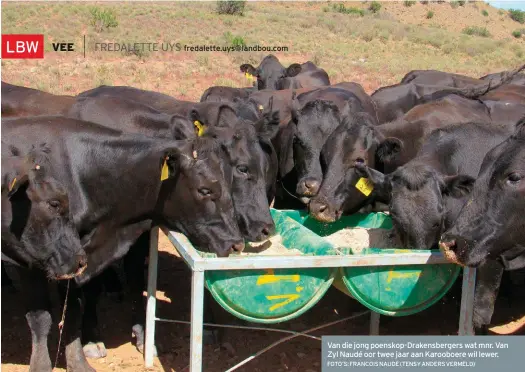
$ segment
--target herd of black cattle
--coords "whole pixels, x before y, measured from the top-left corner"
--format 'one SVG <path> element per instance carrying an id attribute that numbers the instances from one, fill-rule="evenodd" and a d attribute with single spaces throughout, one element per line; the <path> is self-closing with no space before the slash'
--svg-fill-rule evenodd
<path id="1" fill-rule="evenodd" d="M 410 71 L 399 84 L 381 88 L 369 96 L 357 82 L 331 85 L 327 73 L 310 62 L 284 67 L 275 56 L 266 56 L 257 68 L 244 63 L 239 69 L 255 82 L 248 88 L 210 87 L 198 102 L 181 101 L 164 94 L 123 86 L 101 86 L 74 96 L 60 96 L 2 82 L 2 263 L 18 269 L 32 340 L 31 371 L 52 371 L 46 340 L 52 325 L 47 279 L 72 279 L 67 297 L 65 280 L 58 281 L 63 299 L 67 298 L 64 340 L 69 371 L 92 371 L 85 357 L 102 357 L 107 353 L 97 330 L 96 304 L 103 287 L 116 284 L 111 266 L 121 258 L 133 304 L 133 330 L 139 351 L 144 343 L 143 275 L 151 228 L 159 224 L 183 233 L 197 246 L 223 257 L 243 249 L 245 241 L 263 241 L 276 232 L 268 208 L 306 208 L 314 218 L 329 223 L 346 214 L 388 208 L 400 241 L 408 248 L 430 249 L 439 247 L 450 261 L 478 268 L 473 325 L 478 333 L 486 333 L 503 272 L 525 267 L 525 77 L 520 68 L 476 78 L 432 70 Z"/>

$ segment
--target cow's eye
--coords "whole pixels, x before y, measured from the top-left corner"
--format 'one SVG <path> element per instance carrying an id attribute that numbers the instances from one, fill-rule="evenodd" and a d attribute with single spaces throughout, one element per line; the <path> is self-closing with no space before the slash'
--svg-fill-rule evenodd
<path id="1" fill-rule="evenodd" d="M 514 173 L 509 174 L 507 178 L 507 183 L 512 186 L 515 186 L 519 184 L 523 177 L 519 174 L 514 172 Z"/>
<path id="2" fill-rule="evenodd" d="M 244 165 L 239 165 L 238 167 L 237 165 L 237 170 L 241 173 L 246 174 L 248 171 L 248 167 Z"/>
<path id="3" fill-rule="evenodd" d="M 60 201 L 56 200 L 50 200 L 47 202 L 50 207 L 54 209 L 58 209 L 60 206 Z"/>
<path id="4" fill-rule="evenodd" d="M 211 190 L 207 188 L 201 188 L 199 189 L 198 190 L 198 191 L 201 195 L 206 196 L 212 195 L 211 194 Z"/>

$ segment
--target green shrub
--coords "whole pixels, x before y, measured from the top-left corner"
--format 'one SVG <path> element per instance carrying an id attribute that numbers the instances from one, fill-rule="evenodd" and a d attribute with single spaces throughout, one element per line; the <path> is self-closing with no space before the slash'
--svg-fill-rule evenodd
<path id="1" fill-rule="evenodd" d="M 246 44 L 244 40 L 241 36 L 235 36 L 232 40 L 232 45 L 235 46 L 242 46 L 246 45 Z"/>
<path id="2" fill-rule="evenodd" d="M 426 17 L 428 19 L 429 19 L 433 18 L 434 14 L 434 12 L 432 11 L 428 11 Z"/>
<path id="3" fill-rule="evenodd" d="M 243 37 L 234 35 L 229 31 L 228 31 L 224 33 L 224 37 L 227 41 L 229 43 L 234 46 L 241 46 L 246 45 L 245 41 L 244 41 Z"/>
<path id="4" fill-rule="evenodd" d="M 353 7 L 345 7 L 345 5 L 341 3 L 338 4 L 333 4 L 333 11 L 336 12 L 346 14 L 356 14 L 360 16 L 364 16 L 366 12 L 362 9 Z"/>
<path id="5" fill-rule="evenodd" d="M 220 14 L 237 15 L 241 16 L 244 14 L 244 10 L 246 1 L 242 0 L 220 0 L 222 1 L 217 1 L 217 13 Z"/>
<path id="6" fill-rule="evenodd" d="M 379 2 L 373 0 L 369 7 L 369 10 L 373 13 L 378 13 L 382 6 Z"/>
<path id="7" fill-rule="evenodd" d="M 525 22 L 525 11 L 523 11 L 515 9 L 510 9 L 508 12 L 511 19 L 512 19 L 517 22 L 521 23 L 519 24 L 524 24 Z"/>
<path id="8" fill-rule="evenodd" d="M 464 6 L 466 2 L 465 0 L 461 0 L 457 1 L 459 6 Z"/>
<path id="9" fill-rule="evenodd" d="M 109 9 L 102 10 L 102 9 L 95 7 L 90 8 L 91 17 L 91 24 L 98 33 L 106 29 L 117 27 L 118 25 L 115 14 Z"/>
<path id="10" fill-rule="evenodd" d="M 416 4 L 416 1 L 411 1 L 405 0 L 404 2 L 404 6 L 406 7 L 410 7 Z"/>
<path id="11" fill-rule="evenodd" d="M 450 1 L 450 6 L 455 9 L 459 7 L 459 1 Z"/>
<path id="12" fill-rule="evenodd" d="M 484 10 L 481 12 L 483 16 L 487 16 L 490 14 L 486 11 L 488 10 Z"/>
<path id="13" fill-rule="evenodd" d="M 491 35 L 489 31 L 484 27 L 472 26 L 470 26 L 463 29 L 462 32 L 463 33 L 468 35 L 472 35 L 484 37 L 490 37 Z"/>
<path id="14" fill-rule="evenodd" d="M 522 34 L 522 31 L 520 30 L 516 30 L 512 32 L 512 35 L 516 38 L 521 38 Z"/>
<path id="15" fill-rule="evenodd" d="M 428 1 L 420 1 L 421 4 L 426 5 L 430 2 Z"/>

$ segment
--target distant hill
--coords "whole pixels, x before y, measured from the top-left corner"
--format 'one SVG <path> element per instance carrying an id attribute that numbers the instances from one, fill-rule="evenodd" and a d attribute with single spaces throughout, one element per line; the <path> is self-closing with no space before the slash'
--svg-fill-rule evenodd
<path id="1" fill-rule="evenodd" d="M 44 33 L 46 38 L 46 55 L 44 60 L 2 60 L 4 81 L 63 94 L 74 94 L 102 84 L 128 85 L 165 92 L 179 98 L 196 100 L 208 86 L 217 85 L 241 87 L 251 84 L 238 70 L 241 63 L 257 64 L 266 54 L 274 53 L 285 64 L 310 60 L 326 69 L 333 82 L 348 81 L 360 82 L 369 93 L 381 86 L 396 83 L 412 69 L 435 69 L 477 76 L 513 68 L 525 61 L 525 37 L 516 38 L 511 33 L 525 31 L 525 26 L 511 19 L 506 11 L 497 9 L 483 2 L 382 2 L 380 7 L 369 2 L 247 2 L 243 16 L 217 14 L 215 2 L 103 3 L 16 3 L 2 3 L 2 33 Z M 287 51 L 263 52 L 213 52 L 169 51 L 107 52 L 95 51 L 96 42 L 145 43 L 179 43 L 183 45 L 208 45 L 285 46 Z M 73 53 L 56 53 L 51 48 L 52 41 L 73 41 L 78 49 Z M 87 40 L 85 60 L 82 53 L 84 34 Z"/>

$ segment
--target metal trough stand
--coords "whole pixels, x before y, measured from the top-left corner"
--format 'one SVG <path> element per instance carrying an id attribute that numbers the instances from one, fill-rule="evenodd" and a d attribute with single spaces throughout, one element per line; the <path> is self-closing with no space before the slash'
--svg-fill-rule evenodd
<path id="1" fill-rule="evenodd" d="M 448 263 L 441 253 L 413 253 L 390 255 L 371 255 L 325 256 L 279 256 L 279 261 L 272 256 L 247 257 L 239 258 L 202 258 L 197 251 L 189 242 L 184 235 L 162 228 L 177 251 L 192 271 L 191 305 L 190 364 L 190 372 L 202 372 L 203 309 L 205 284 L 204 279 L 205 270 L 241 270 L 295 268 L 365 266 L 444 264 Z M 151 235 L 148 274 L 146 322 L 145 357 L 145 365 L 148 369 L 153 366 L 155 321 L 167 321 L 156 317 L 156 297 L 158 257 L 158 228 L 154 228 Z M 476 269 L 464 268 L 463 275 L 461 307 L 458 335 L 473 335 L 472 320 Z M 379 314 L 372 312 L 370 323 L 370 335 L 379 335 Z"/>

